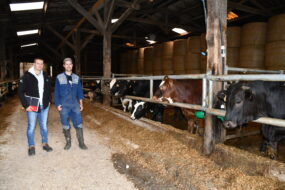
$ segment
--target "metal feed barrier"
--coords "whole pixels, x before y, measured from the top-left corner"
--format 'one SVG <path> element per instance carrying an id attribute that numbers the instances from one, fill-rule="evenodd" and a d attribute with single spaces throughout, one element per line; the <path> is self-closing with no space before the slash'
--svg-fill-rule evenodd
<path id="1" fill-rule="evenodd" d="M 202 98 L 202 105 L 189 104 L 181 103 L 169 103 L 158 101 L 152 100 L 153 92 L 153 80 L 162 80 L 164 77 L 164 75 L 160 76 L 135 76 L 130 73 L 131 77 L 123 77 L 127 75 L 121 74 L 121 77 L 103 78 L 105 77 L 85 77 L 84 80 L 110 80 L 114 79 L 121 80 L 150 80 L 150 98 L 145 98 L 133 96 L 126 96 L 126 98 L 148 102 L 156 103 L 166 105 L 174 106 L 182 108 L 198 110 L 203 111 L 209 114 L 219 116 L 225 116 L 225 110 L 216 109 L 212 108 L 213 102 L 213 82 L 234 81 L 253 81 L 257 80 L 268 81 L 285 81 L 285 75 L 283 75 L 283 71 L 273 71 L 253 69 L 236 68 L 230 67 L 225 68 L 229 71 L 242 72 L 267 73 L 277 73 L 275 74 L 267 74 L 259 75 L 261 74 L 239 75 L 241 74 L 223 75 L 200 74 L 178 75 L 167 75 L 172 79 L 203 79 Z M 267 117 L 263 117 L 254 121 L 254 122 L 271 125 L 282 127 L 285 127 L 285 120 L 281 119 L 271 118 Z M 111 76 L 120 76 L 120 74 L 115 74 Z M 230 136 L 227 136 L 226 139 L 230 139 Z"/>
<path id="2" fill-rule="evenodd" d="M 0 97 L 1 99 L 9 93 L 9 84 L 12 84 L 12 90 L 15 90 L 18 86 L 18 80 L 8 80 L 10 81 L 6 81 L 0 82 Z"/>

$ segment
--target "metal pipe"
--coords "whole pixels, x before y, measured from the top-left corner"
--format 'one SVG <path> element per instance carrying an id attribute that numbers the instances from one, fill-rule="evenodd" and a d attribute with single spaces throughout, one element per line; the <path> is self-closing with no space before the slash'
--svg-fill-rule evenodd
<path id="1" fill-rule="evenodd" d="M 116 78 L 118 80 L 152 80 L 162 80 L 165 76 L 163 75 L 159 75 L 161 76 L 150 76 L 132 77 L 124 77 Z M 201 79 L 205 78 L 206 75 L 204 74 L 191 74 L 187 75 L 169 75 L 169 78 L 174 79 Z M 82 77 L 86 80 L 111 80 L 115 78 L 93 77 L 88 77 L 84 76 Z"/>
<path id="2" fill-rule="evenodd" d="M 172 106 L 189 109 L 205 111 L 207 113 L 214 115 L 221 116 L 225 116 L 225 112 L 224 110 L 209 108 L 204 108 L 200 105 L 191 104 L 179 103 L 169 103 L 158 101 L 153 100 L 149 98 L 145 98 L 133 96 L 125 96 L 125 97 L 130 99 L 139 100 L 147 102 L 155 103 Z M 265 124 L 282 127 L 285 127 L 285 120 L 273 118 L 265 117 L 263 117 L 253 121 L 254 122 Z"/>
<path id="3" fill-rule="evenodd" d="M 136 100 L 140 100 L 146 102 L 156 103 L 166 105 L 178 107 L 189 109 L 200 110 L 206 110 L 200 105 L 189 104 L 181 103 L 170 103 L 164 102 L 153 100 L 149 98 L 145 98 L 133 96 L 124 96 L 127 98 Z"/>
<path id="4" fill-rule="evenodd" d="M 213 104 L 213 81 L 209 81 L 209 84 L 208 89 L 209 87 L 208 92 L 208 108 L 212 108 Z"/>
<path id="5" fill-rule="evenodd" d="M 250 75 L 225 75 L 211 76 L 207 76 L 207 79 L 211 80 L 220 81 L 241 81 L 239 80 L 246 81 L 253 81 L 257 80 L 268 81 L 285 81 L 285 75 L 283 74 L 269 74 L 263 75 L 254 74 Z"/>
<path id="6" fill-rule="evenodd" d="M 150 83 L 150 98 L 154 97 L 153 96 L 153 80 L 151 78 Z"/>
<path id="7" fill-rule="evenodd" d="M 269 70 L 253 69 L 244 68 L 230 67 L 226 67 L 227 71 L 231 71 L 244 72 L 249 72 L 262 73 L 266 73 L 277 74 L 281 74 L 284 72 L 281 70 Z"/>
<path id="8" fill-rule="evenodd" d="M 207 81 L 204 77 L 202 81 L 202 105 L 203 107 L 207 107 Z"/>

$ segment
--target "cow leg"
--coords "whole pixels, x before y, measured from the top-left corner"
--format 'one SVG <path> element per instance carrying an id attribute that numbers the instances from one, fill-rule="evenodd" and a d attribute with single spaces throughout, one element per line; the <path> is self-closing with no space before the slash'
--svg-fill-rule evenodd
<path id="1" fill-rule="evenodd" d="M 129 100 L 128 109 L 129 112 L 132 112 L 132 100 Z"/>
<path id="2" fill-rule="evenodd" d="M 267 149 L 268 142 L 263 136 L 262 142 L 261 142 L 259 151 L 262 153 L 266 153 Z"/>
<path id="3" fill-rule="evenodd" d="M 123 109 L 124 112 L 126 112 L 126 107 L 124 103 L 124 99 L 122 98 L 120 98 Z"/>
<path id="4" fill-rule="evenodd" d="M 195 123 L 193 119 L 190 119 L 186 122 L 188 123 L 188 127 L 187 130 L 192 134 L 194 134 L 194 127 Z"/>
<path id="5" fill-rule="evenodd" d="M 268 157 L 272 159 L 276 159 L 277 157 L 277 147 L 278 143 L 276 141 L 272 142 L 274 141 L 270 142 L 269 142 L 267 146 L 267 150 L 266 152 Z"/>
<path id="6" fill-rule="evenodd" d="M 261 127 L 263 138 L 264 138 L 262 147 L 266 145 L 266 155 L 272 159 L 276 159 L 277 157 L 277 143 L 278 145 L 276 138 L 276 131 L 277 127 L 269 125 L 262 125 L 262 129 Z"/>

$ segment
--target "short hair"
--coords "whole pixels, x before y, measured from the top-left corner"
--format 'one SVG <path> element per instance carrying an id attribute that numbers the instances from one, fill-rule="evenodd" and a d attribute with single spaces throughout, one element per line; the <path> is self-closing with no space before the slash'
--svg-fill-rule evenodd
<path id="1" fill-rule="evenodd" d="M 68 61 L 70 61 L 73 65 L 73 62 L 71 58 L 68 57 L 63 60 L 63 64 L 64 64 Z"/>
<path id="2" fill-rule="evenodd" d="M 36 60 L 40 60 L 44 61 L 45 60 L 41 57 L 35 57 L 34 59 L 34 63 Z"/>

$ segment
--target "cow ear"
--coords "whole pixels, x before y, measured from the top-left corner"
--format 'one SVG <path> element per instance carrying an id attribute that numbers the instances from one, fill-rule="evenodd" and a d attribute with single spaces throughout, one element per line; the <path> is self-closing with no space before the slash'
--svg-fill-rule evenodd
<path id="1" fill-rule="evenodd" d="M 252 90 L 251 89 L 247 89 L 246 91 L 245 89 L 245 98 L 250 101 L 254 101 L 253 100 L 255 96 Z"/>
<path id="2" fill-rule="evenodd" d="M 168 75 L 166 75 L 163 80 L 165 81 L 169 79 Z"/>
<path id="3" fill-rule="evenodd" d="M 168 83 L 171 88 L 173 85 L 173 80 L 172 79 L 168 79 Z"/>
<path id="4" fill-rule="evenodd" d="M 221 90 L 223 91 L 218 92 L 217 97 L 218 99 L 224 102 L 225 102 L 226 95 L 226 91 L 225 90 Z"/>

